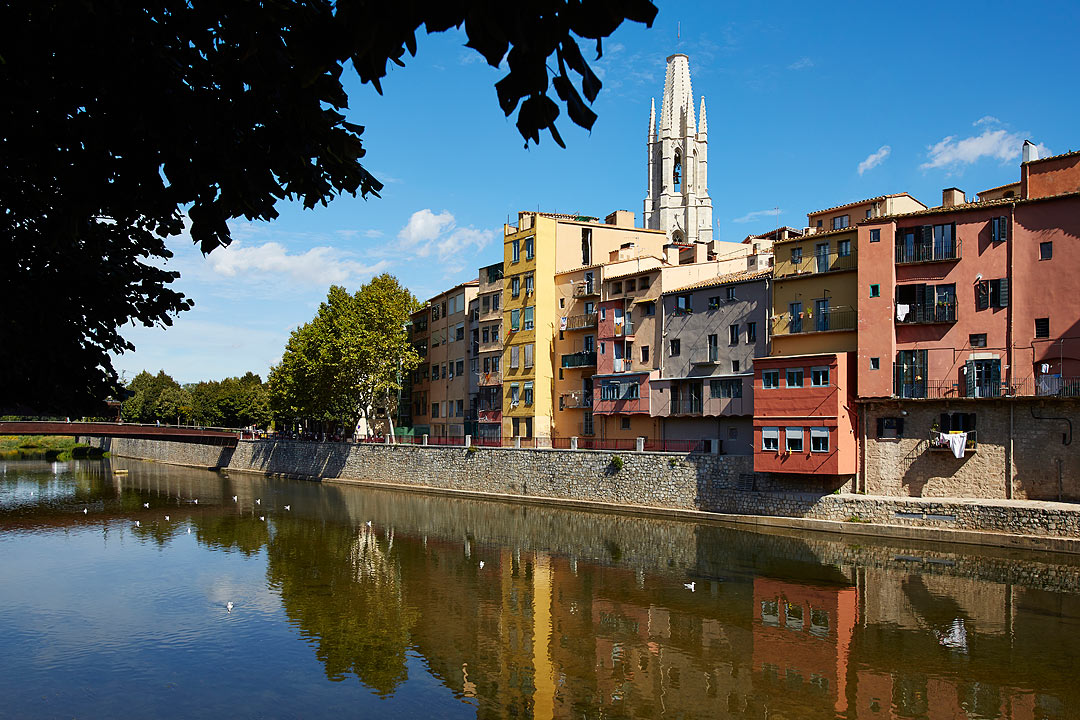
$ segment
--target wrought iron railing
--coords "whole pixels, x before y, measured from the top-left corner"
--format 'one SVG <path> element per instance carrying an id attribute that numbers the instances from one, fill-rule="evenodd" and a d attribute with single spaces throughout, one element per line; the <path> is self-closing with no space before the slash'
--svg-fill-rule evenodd
<path id="1" fill-rule="evenodd" d="M 566 368 L 588 367 L 596 365 L 596 351 L 583 351 L 575 353 L 561 355 L 561 367 Z"/>
<path id="2" fill-rule="evenodd" d="M 896 303 L 896 323 L 904 324 L 954 323 L 957 319 L 957 301 L 941 301 L 933 303 L 917 304 L 910 304 Z"/>
<path id="3" fill-rule="evenodd" d="M 597 327 L 597 313 L 588 313 L 585 314 L 567 317 L 566 330 L 575 330 L 593 328 Z"/>
<path id="4" fill-rule="evenodd" d="M 896 264 L 931 262 L 955 260 L 961 257 L 961 240 L 957 238 L 952 242 L 943 242 L 917 243 L 911 246 L 898 242 L 895 249 L 895 260 Z"/>

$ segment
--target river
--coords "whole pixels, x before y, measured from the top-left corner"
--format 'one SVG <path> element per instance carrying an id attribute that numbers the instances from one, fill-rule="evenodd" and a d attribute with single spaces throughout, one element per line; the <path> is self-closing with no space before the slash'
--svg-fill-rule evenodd
<path id="1" fill-rule="evenodd" d="M 714 524 L 490 502 L 355 486 L 265 479 L 120 459 L 62 462 L 0 460 L 0 718 L 110 717 L 759 718 L 1000 718 L 1034 720 L 1080 717 L 1080 690 L 1073 664 L 1080 656 L 1080 558 L 938 544 L 880 542 L 796 531 L 752 532 Z"/>

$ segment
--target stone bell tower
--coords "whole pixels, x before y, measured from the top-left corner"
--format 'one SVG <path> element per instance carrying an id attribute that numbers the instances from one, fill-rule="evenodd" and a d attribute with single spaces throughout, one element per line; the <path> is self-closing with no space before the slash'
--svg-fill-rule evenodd
<path id="1" fill-rule="evenodd" d="M 648 139 L 648 177 L 647 194 L 644 204 L 644 228 L 664 230 L 671 241 L 680 243 L 711 242 L 713 238 L 712 205 L 708 192 L 707 175 L 707 127 L 705 99 L 701 98 L 699 124 L 695 122 L 694 106 L 688 58 L 685 54 L 673 54 L 667 58 L 667 69 L 658 127 L 654 99 L 650 112 Z"/>

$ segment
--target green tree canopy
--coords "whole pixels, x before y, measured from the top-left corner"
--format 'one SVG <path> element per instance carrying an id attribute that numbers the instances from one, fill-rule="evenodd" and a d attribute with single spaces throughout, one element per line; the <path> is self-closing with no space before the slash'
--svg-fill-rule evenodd
<path id="1" fill-rule="evenodd" d="M 406 324 L 418 301 L 392 275 L 384 274 L 374 278 L 351 295 L 341 286 L 332 286 L 313 320 L 292 333 L 279 364 L 272 369 L 268 382 L 271 407 L 279 417 L 353 423 L 361 417 L 370 420 L 381 407 L 390 415 L 396 410 L 396 396 L 401 387 L 401 380 L 419 364 L 419 357 L 409 341 Z"/>
<path id="2" fill-rule="evenodd" d="M 593 40 L 599 57 L 602 41 L 626 19 L 651 24 L 657 9 L 647 0 L 540 0 L 520 2 L 421 0 L 403 5 L 354 0 L 294 0 L 215 3 L 180 0 L 99 0 L 74 4 L 46 0 L 13 0 L 0 4 L 0 301 L 0 402 L 11 410 L 29 409 L 64 414 L 93 413 L 106 396 L 119 390 L 110 355 L 134 349 L 118 330 L 128 323 L 165 327 L 193 302 L 168 286 L 177 276 L 159 266 L 171 254 L 163 240 L 187 230 L 205 253 L 230 243 L 229 219 L 272 220 L 282 199 L 297 200 L 310 209 L 343 193 L 377 196 L 382 184 L 361 164 L 363 127 L 345 120 L 348 98 L 341 81 L 346 64 L 378 89 L 389 65 L 416 51 L 418 29 L 434 32 L 464 26 L 470 46 L 497 68 L 505 58 L 509 73 L 495 84 L 499 105 L 507 116 L 517 112 L 517 127 L 526 141 L 538 142 L 544 128 L 562 145 L 555 123 L 561 108 L 547 93 L 553 88 L 574 123 L 589 128 L 596 116 L 588 106 L 601 89 L 575 38 Z"/>

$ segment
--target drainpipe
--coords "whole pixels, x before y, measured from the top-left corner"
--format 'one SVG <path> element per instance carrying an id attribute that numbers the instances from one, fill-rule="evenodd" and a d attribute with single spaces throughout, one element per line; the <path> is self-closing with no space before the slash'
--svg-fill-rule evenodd
<path id="1" fill-rule="evenodd" d="M 1006 381 L 1011 390 L 1014 385 L 1013 381 L 1016 376 L 1014 365 L 1014 351 L 1013 347 L 1014 339 L 1013 325 L 1014 321 L 1014 255 L 1015 203 L 1010 203 L 1008 236 L 1006 241 L 1007 261 L 1007 275 L 1009 286 L 1009 300 L 1007 312 L 1006 359 L 1008 366 Z M 1006 499 L 1013 499 L 1014 470 L 1013 461 L 1014 439 L 1014 424 L 1013 420 L 1015 399 L 1010 392 L 1009 404 L 1010 408 L 1010 417 L 1008 451 L 1005 470 L 1006 478 Z"/>

